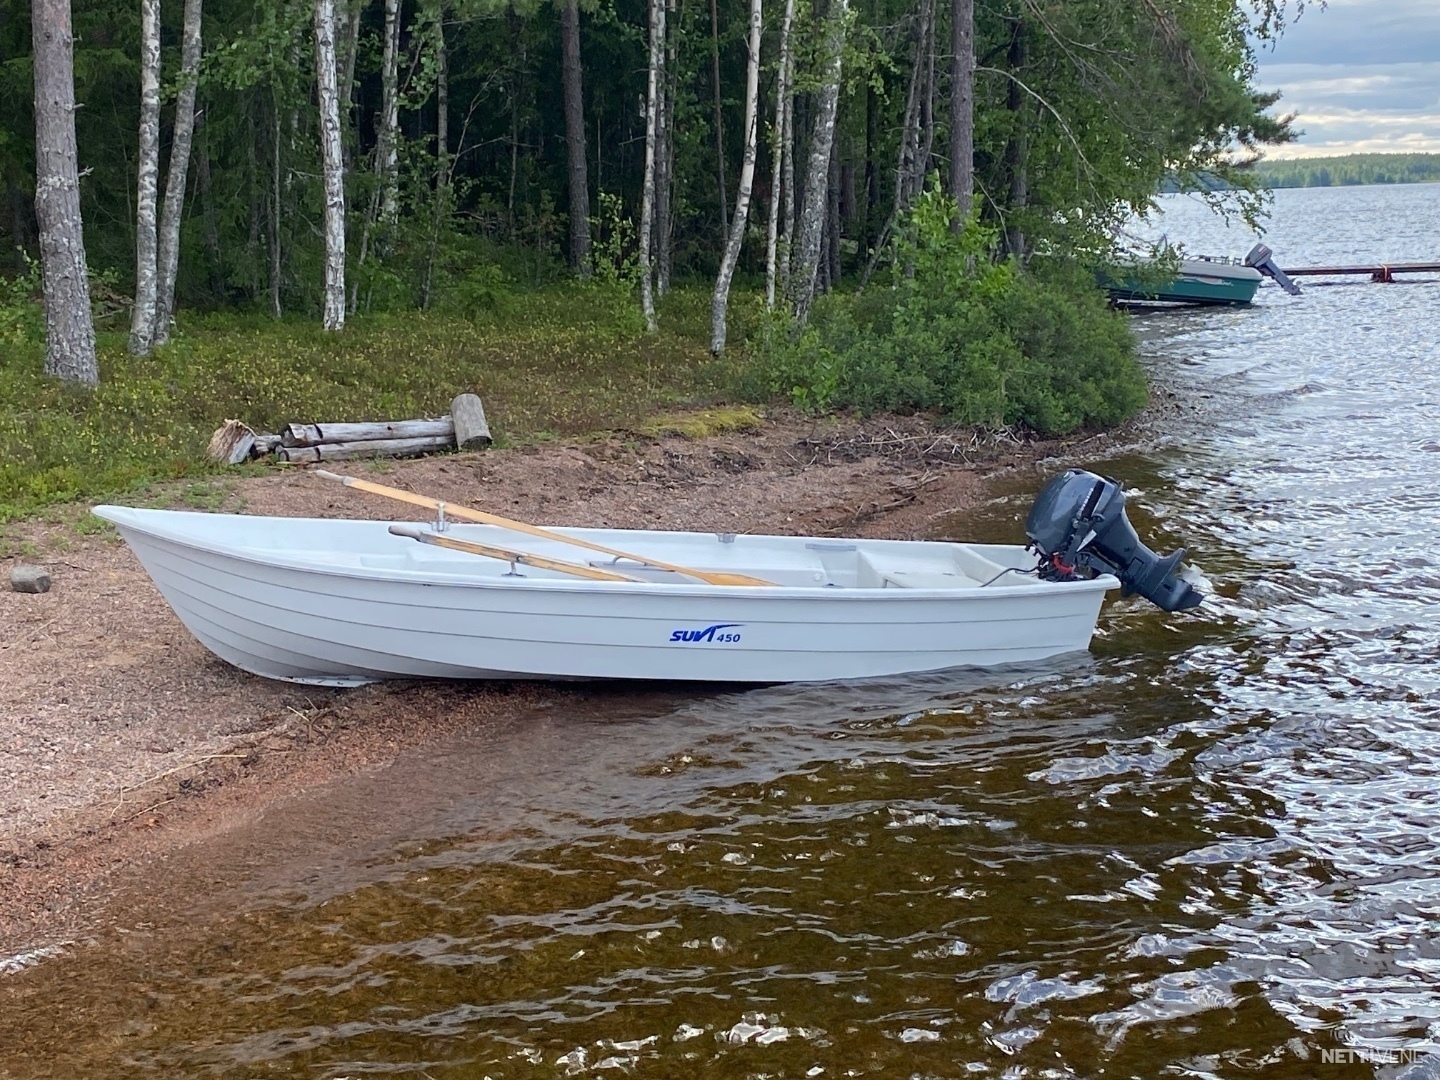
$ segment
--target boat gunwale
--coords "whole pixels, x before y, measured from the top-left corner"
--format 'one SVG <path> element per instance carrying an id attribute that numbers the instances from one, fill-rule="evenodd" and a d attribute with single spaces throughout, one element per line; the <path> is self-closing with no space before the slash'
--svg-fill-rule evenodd
<path id="1" fill-rule="evenodd" d="M 136 511 L 143 513 L 255 518 L 263 515 L 227 515 L 130 507 L 107 504 L 93 507 L 91 512 L 121 529 L 126 529 L 191 550 L 232 559 L 248 564 L 353 580 L 514 591 L 538 591 L 592 595 L 655 596 L 690 598 L 740 597 L 793 600 L 797 599 L 887 601 L 1037 597 L 1045 594 L 1108 591 L 1122 587 L 1119 579 L 1109 574 L 1066 582 L 1036 582 L 1019 585 L 979 585 L 955 588 L 876 588 L 776 585 L 716 585 L 700 582 L 586 581 L 524 576 L 512 580 L 502 577 L 480 580 L 470 576 L 426 570 L 376 567 L 340 567 L 319 562 L 284 557 L 294 552 L 267 552 L 251 547 L 238 547 L 221 542 L 205 543 L 165 530 L 119 520 L 103 510 Z M 280 521 L 315 522 L 349 521 L 359 524 L 390 524 L 370 519 L 273 518 Z M 805 537 L 764 534 L 742 534 L 756 539 L 801 540 Z M 961 541 L 919 541 L 964 546 Z M 827 542 L 844 543 L 846 538 L 825 538 Z M 608 531 L 643 532 L 647 530 L 603 530 Z M 762 573 L 764 568 L 751 568 L 752 573 Z"/>

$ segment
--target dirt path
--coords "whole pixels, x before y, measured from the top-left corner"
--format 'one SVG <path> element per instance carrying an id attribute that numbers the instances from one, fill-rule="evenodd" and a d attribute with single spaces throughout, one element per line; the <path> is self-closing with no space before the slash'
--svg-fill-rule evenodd
<path id="1" fill-rule="evenodd" d="M 479 727 L 497 715 L 586 691 L 535 684 L 387 684 L 346 691 L 293 686 L 248 676 L 211 656 L 184 631 L 126 547 L 113 534 L 83 537 L 69 525 L 32 523 L 7 531 L 51 570 L 56 584 L 45 595 L 0 594 L 0 957 L 74 931 L 112 870 L 129 868 L 257 813 L 290 793 L 352 771 L 379 767 L 400 749 Z M 818 422 L 781 414 L 752 429 L 699 439 L 636 437 L 459 455 L 347 471 L 526 519 L 549 524 L 908 538 L 923 535 L 937 515 L 975 504 L 986 478 L 1071 451 L 1100 456 L 1117 437 L 1062 443 L 1026 443 L 937 430 L 918 418 Z M 239 481 L 221 508 L 260 514 L 381 518 L 406 517 L 405 508 L 325 483 L 298 470 Z"/>

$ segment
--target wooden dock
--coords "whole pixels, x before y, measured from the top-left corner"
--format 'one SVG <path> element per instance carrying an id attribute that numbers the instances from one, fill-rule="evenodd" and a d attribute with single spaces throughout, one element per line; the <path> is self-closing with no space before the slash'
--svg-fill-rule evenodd
<path id="1" fill-rule="evenodd" d="M 1440 273 L 1440 263 L 1391 263 L 1387 264 L 1285 268 L 1282 272 L 1291 277 L 1316 276 L 1369 275 L 1372 281 L 1384 283 L 1394 282 L 1394 274 L 1409 273 Z"/>

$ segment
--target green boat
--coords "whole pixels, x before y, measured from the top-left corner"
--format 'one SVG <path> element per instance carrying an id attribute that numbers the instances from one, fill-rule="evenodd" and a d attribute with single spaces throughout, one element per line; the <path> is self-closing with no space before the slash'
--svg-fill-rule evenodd
<path id="1" fill-rule="evenodd" d="M 1197 258 L 1180 261 L 1178 273 L 1170 279 L 1149 280 L 1103 277 L 1102 282 L 1112 301 L 1118 305 L 1178 304 L 1195 305 L 1244 305 L 1252 302 L 1264 275 L 1252 266 L 1231 260 Z"/>

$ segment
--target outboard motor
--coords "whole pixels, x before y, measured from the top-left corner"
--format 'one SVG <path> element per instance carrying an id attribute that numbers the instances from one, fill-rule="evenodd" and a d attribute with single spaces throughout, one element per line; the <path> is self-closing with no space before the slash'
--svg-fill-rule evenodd
<path id="1" fill-rule="evenodd" d="M 1051 480 L 1038 496 L 1027 519 L 1026 532 L 1041 561 L 1039 572 L 1043 580 L 1074 580 L 1081 575 L 1114 574 L 1121 582 L 1127 594 L 1138 593 L 1166 611 L 1180 611 L 1200 605 L 1203 596 L 1178 573 L 1185 552 L 1183 548 L 1162 558 L 1142 543 L 1125 515 L 1123 490 L 1119 482 L 1074 468 Z"/>
<path id="2" fill-rule="evenodd" d="M 1274 262 L 1272 250 L 1263 243 L 1257 243 L 1246 256 L 1244 264 L 1273 279 L 1290 295 L 1301 295 L 1301 288 Z"/>

